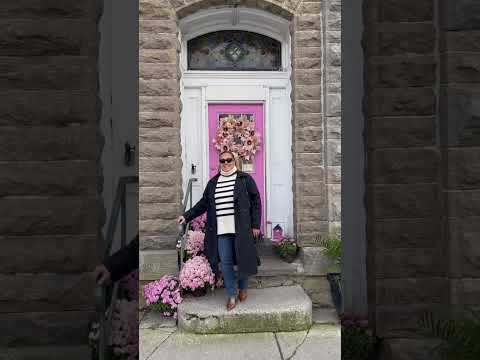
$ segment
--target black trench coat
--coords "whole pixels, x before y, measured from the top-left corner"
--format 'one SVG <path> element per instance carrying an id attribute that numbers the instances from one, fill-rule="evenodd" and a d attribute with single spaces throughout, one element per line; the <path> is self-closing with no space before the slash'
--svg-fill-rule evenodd
<path id="1" fill-rule="evenodd" d="M 235 258 L 239 273 L 249 276 L 257 273 L 257 265 L 259 265 L 259 260 L 252 230 L 253 228 L 260 229 L 261 213 L 261 202 L 259 192 L 254 179 L 248 174 L 238 170 L 234 190 L 235 246 Z M 183 215 L 186 221 L 189 222 L 207 211 L 207 217 L 204 242 L 205 246 L 204 252 L 211 265 L 213 271 L 218 278 L 219 271 L 218 266 L 219 257 L 218 252 L 217 225 L 215 199 L 214 197 L 216 185 L 220 174 L 218 174 L 209 180 L 203 194 L 202 199 Z"/>

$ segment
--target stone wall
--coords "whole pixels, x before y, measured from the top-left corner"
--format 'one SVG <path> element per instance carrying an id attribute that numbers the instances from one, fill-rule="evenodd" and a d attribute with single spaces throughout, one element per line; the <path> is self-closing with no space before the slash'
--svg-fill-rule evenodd
<path id="1" fill-rule="evenodd" d="M 283 2 L 242 0 L 239 5 L 261 9 L 283 17 L 292 21 L 293 60 L 292 91 L 293 110 L 294 182 L 294 212 L 297 237 L 302 246 L 316 246 L 320 234 L 327 233 L 332 224 L 339 225 L 340 217 L 340 25 L 340 0 L 287 1 Z M 207 0 L 196 2 L 192 1 L 142 0 L 140 4 L 140 225 L 141 249 L 146 250 L 174 249 L 177 230 L 174 220 L 180 209 L 180 203 L 183 197 L 181 186 L 180 111 L 179 87 L 180 77 L 178 66 L 180 45 L 177 38 L 179 19 L 200 10 L 224 6 L 224 1 Z"/>
<path id="2" fill-rule="evenodd" d="M 385 340 L 383 350 L 386 359 L 425 359 L 425 351 L 432 343 L 405 339 L 418 337 L 417 321 L 424 310 L 430 310 L 447 315 L 459 306 L 475 304 L 480 288 L 478 260 L 480 249 L 474 239 L 478 232 L 477 220 L 479 205 L 477 194 L 479 187 L 477 167 L 479 138 L 474 119 L 478 117 L 478 108 L 475 104 L 478 94 L 480 47 L 478 31 L 480 24 L 472 13 L 475 1 L 422 0 L 404 1 L 365 0 L 365 65 L 366 69 L 365 114 L 367 123 L 368 167 L 367 191 L 368 195 L 368 277 L 370 313 L 378 335 Z M 408 356 L 399 354 L 408 348 Z"/>
<path id="3" fill-rule="evenodd" d="M 46 2 L 42 0 L 10 0 L 2 2 L 0 17 L 2 80 L 0 84 L 0 137 L 3 149 L 0 155 L 2 170 L 0 174 L 0 239 L 3 247 L 0 253 L 0 303 L 0 347 L 11 346 L 61 344 L 66 345 L 87 344 L 88 322 L 93 314 L 93 285 L 89 272 L 99 260 L 100 231 L 104 221 L 103 206 L 100 195 L 102 187 L 100 160 L 103 139 L 99 125 L 101 105 L 98 96 L 98 77 L 97 64 L 99 39 L 98 22 L 101 11 L 96 1 L 53 0 Z"/>

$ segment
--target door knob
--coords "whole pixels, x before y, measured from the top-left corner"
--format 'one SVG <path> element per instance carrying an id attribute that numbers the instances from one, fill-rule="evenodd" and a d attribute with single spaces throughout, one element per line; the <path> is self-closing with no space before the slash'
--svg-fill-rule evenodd
<path id="1" fill-rule="evenodd" d="M 130 145 L 129 141 L 124 144 L 125 149 L 124 154 L 124 162 L 126 166 L 133 166 L 135 162 L 135 149 L 136 149 L 135 145 Z"/>
<path id="2" fill-rule="evenodd" d="M 195 174 L 196 170 L 196 164 L 195 166 L 192 162 L 191 167 L 191 173 L 194 174 Z"/>

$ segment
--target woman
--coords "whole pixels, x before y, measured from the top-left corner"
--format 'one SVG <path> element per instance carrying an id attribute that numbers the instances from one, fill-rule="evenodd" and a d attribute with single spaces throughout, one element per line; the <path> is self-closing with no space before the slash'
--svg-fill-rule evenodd
<path id="1" fill-rule="evenodd" d="M 204 191 L 202 199 L 188 211 L 177 219 L 178 224 L 184 224 L 207 212 L 207 220 L 204 244 L 205 253 L 217 278 L 218 276 L 218 261 L 220 259 L 227 296 L 227 309 L 232 310 L 236 305 L 237 301 L 244 301 L 247 297 L 248 277 L 257 273 L 257 253 L 254 238 L 258 239 L 260 234 L 261 206 L 260 195 L 254 180 L 250 175 L 237 169 L 234 153 L 225 150 L 219 155 L 220 170 L 217 175 L 210 179 Z M 239 290 L 237 299 L 237 280 L 233 267 L 236 263 L 238 267 L 238 286 Z"/>

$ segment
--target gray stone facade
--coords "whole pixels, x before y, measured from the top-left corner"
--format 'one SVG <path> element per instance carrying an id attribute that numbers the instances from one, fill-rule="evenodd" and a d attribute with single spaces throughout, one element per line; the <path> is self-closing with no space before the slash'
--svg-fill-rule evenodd
<path id="1" fill-rule="evenodd" d="M 87 343 L 88 320 L 94 315 L 93 290 L 90 271 L 100 260 L 101 228 L 105 219 L 101 194 L 103 184 L 100 158 L 103 142 L 99 127 L 101 104 L 98 95 L 98 70 L 97 66 L 99 39 L 98 20 L 102 10 L 97 1 L 56 0 L 47 2 L 35 0 L 31 1 L 7 1 L 1 5 L 0 16 L 2 79 L 0 83 L 0 138 L 2 143 L 0 181 L 0 236 L 2 247 L 0 254 L 0 284 L 3 290 L 0 295 L 0 348 L 31 345 L 36 346 L 52 344 L 68 346 Z"/>
<path id="2" fill-rule="evenodd" d="M 278 2 L 277 1 L 241 1 L 239 6 L 251 7 L 268 11 L 291 21 L 292 49 L 292 83 L 294 198 L 294 217 L 296 235 L 302 246 L 317 246 L 319 237 L 340 222 L 340 0 L 306 2 L 298 1 Z M 180 204 L 183 198 L 181 183 L 180 113 L 182 105 L 180 101 L 179 44 L 177 38 L 178 20 L 197 11 L 224 6 L 224 1 L 191 1 L 141 0 L 140 5 L 140 220 L 141 249 L 146 250 L 173 249 L 178 230 L 174 220 L 180 211 Z"/>

